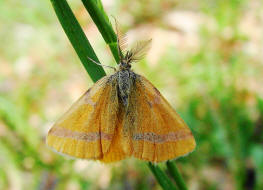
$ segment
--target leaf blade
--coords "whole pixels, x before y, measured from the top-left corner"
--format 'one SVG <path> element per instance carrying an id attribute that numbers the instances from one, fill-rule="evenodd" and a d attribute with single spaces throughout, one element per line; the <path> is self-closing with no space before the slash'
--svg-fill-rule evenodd
<path id="1" fill-rule="evenodd" d="M 88 59 L 88 56 L 97 62 L 99 62 L 99 61 L 85 34 L 81 28 L 81 27 L 73 13 L 66 0 L 51 0 L 52 5 L 58 18 L 61 25 L 62 25 L 63 29 L 71 43 L 82 63 L 94 83 L 102 77 L 106 75 L 105 71 L 104 70 L 101 66 L 95 64 Z"/>

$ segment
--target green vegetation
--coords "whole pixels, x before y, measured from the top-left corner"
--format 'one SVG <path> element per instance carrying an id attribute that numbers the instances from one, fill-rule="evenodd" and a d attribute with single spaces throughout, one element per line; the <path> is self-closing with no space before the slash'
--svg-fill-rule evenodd
<path id="1" fill-rule="evenodd" d="M 262 54 L 262 16 L 263 6 L 261 1 L 236 0 L 194 1 L 154 1 L 150 3 L 146 1 L 126 1 L 108 2 L 104 7 L 108 15 L 114 15 L 120 23 L 122 30 L 129 31 L 129 38 L 138 37 L 146 31 L 146 37 L 153 37 L 153 47 L 146 58 L 132 68 L 153 82 L 177 110 L 192 130 L 198 145 L 194 152 L 176 161 L 183 178 L 188 189 L 235 189 L 239 190 L 252 189 L 259 190 L 263 188 L 263 141 Z M 60 25 L 49 1 L 29 1 L 23 0 L 18 2 L 12 1 L 0 1 L 0 136 L 0 189 L 127 189 L 131 188 L 143 190 L 161 189 L 145 162 L 133 159 L 129 159 L 115 164 L 105 165 L 95 162 L 68 159 L 53 152 L 45 146 L 45 136 L 54 121 L 65 112 L 68 108 L 92 83 L 73 49 Z M 81 1 L 68 1 L 93 48 L 103 64 L 116 65 L 113 57 L 116 46 L 115 37 L 110 34 L 103 34 L 107 29 L 101 27 L 97 30 L 82 4 L 91 3 L 85 0 Z M 96 59 L 89 49 L 82 49 L 82 55 L 78 54 L 82 62 L 86 62 L 88 68 L 90 63 L 85 54 Z M 172 179 L 178 169 L 171 164 L 168 170 Z M 82 36 L 78 42 L 87 46 L 88 42 Z M 162 171 L 166 170 L 165 164 L 159 164 Z M 99 69 L 96 73 L 103 75 L 103 70 Z M 98 8 L 103 11 L 102 6 L 98 4 Z M 108 19 L 104 12 L 101 16 Z"/>

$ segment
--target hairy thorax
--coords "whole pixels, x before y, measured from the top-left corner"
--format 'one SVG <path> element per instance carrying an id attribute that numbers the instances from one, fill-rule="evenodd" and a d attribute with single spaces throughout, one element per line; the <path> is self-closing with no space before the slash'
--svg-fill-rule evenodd
<path id="1" fill-rule="evenodd" d="M 116 73 L 118 78 L 118 89 L 119 97 L 120 97 L 122 102 L 127 109 L 129 101 L 129 96 L 132 88 L 134 84 L 136 76 L 136 74 L 129 69 L 124 69 L 126 70 L 121 70 Z"/>

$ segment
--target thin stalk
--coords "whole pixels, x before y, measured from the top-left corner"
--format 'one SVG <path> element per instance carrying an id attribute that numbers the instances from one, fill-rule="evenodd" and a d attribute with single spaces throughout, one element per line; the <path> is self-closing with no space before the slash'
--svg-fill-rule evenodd
<path id="1" fill-rule="evenodd" d="M 187 190 L 187 187 L 180 173 L 179 172 L 178 168 L 177 168 L 175 163 L 171 161 L 167 161 L 166 164 L 169 172 L 171 176 L 172 176 L 176 183 L 179 189 L 180 190 Z"/>
<path id="2" fill-rule="evenodd" d="M 96 62 L 100 62 L 99 61 L 85 34 L 81 28 L 81 27 L 74 15 L 66 0 L 51 0 L 52 5 L 59 20 L 59 21 L 63 28 L 66 34 L 77 54 L 86 70 L 93 81 L 94 83 L 102 77 L 106 75 L 105 71 L 104 70 L 101 66 L 95 64 L 87 58 L 89 57 L 96 61 Z"/>
<path id="3" fill-rule="evenodd" d="M 150 162 L 149 161 L 148 165 L 150 169 L 159 183 L 161 187 L 165 190 L 177 190 L 177 189 L 170 179 L 168 177 L 160 168 L 158 165 L 154 165 Z"/>
<path id="4" fill-rule="evenodd" d="M 102 4 L 100 0 L 82 0 L 82 2 L 92 19 L 96 25 L 101 34 L 105 41 L 108 45 L 118 65 L 119 62 L 119 59 L 117 43 L 117 37 L 113 29 L 108 17 L 103 8 Z"/>

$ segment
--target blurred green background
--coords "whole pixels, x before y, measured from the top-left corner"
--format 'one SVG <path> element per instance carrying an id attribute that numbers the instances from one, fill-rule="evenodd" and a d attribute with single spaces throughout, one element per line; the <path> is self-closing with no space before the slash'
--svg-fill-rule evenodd
<path id="1" fill-rule="evenodd" d="M 156 86 L 176 109 L 192 130 L 197 142 L 197 149 L 188 156 L 177 160 L 177 164 L 190 190 L 222 189 L 227 190 L 263 190 L 263 40 L 263 2 L 259 0 L 150 0 L 133 1 L 123 0 L 103 0 L 103 4 L 108 15 L 114 15 L 120 23 L 121 30 L 126 32 L 130 42 L 143 39 L 153 38 L 152 47 L 145 59 L 132 66 L 136 72 L 145 76 Z M 91 161 L 69 159 L 52 152 L 45 144 L 45 137 L 50 126 L 93 84 L 69 42 L 58 21 L 50 2 L 46 0 L 35 1 L 31 0 L 0 0 L 0 189 L 9 190 L 32 189 L 45 190 L 49 189 L 62 190 L 80 189 L 103 190 L 111 189 L 116 190 L 161 190 L 144 161 L 129 159 L 114 164 L 106 165 Z M 81 1 L 68 1 L 102 63 L 114 66 L 116 63 L 96 27 L 92 22 Z M 109 75 L 112 70 L 106 70 Z"/>

